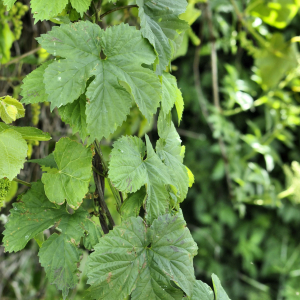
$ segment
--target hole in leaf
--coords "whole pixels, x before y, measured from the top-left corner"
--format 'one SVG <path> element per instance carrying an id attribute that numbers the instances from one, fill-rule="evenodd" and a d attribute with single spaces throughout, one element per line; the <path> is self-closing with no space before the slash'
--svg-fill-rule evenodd
<path id="1" fill-rule="evenodd" d="M 105 60 L 107 57 L 104 53 L 102 49 L 100 53 L 100 58 L 103 60 Z"/>

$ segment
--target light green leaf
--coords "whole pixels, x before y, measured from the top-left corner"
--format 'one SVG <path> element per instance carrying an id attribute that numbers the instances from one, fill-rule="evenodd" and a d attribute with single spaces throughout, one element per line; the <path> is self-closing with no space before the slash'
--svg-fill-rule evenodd
<path id="1" fill-rule="evenodd" d="M 165 120 L 162 113 L 160 113 L 158 121 L 158 133 L 160 137 L 157 143 L 156 148 L 157 153 L 160 158 L 168 168 L 173 184 L 178 190 L 181 201 L 186 197 L 189 185 L 189 178 L 188 173 L 186 168 L 183 164 L 183 158 L 181 155 L 181 151 L 182 149 L 180 136 L 179 136 L 171 119 L 170 113 Z"/>
<path id="2" fill-rule="evenodd" d="M 50 65 L 46 70 L 44 78 L 48 99 L 51 103 L 51 108 L 58 107 L 71 103 L 84 93 L 88 79 L 95 75 L 94 80 L 90 83 L 86 93 L 87 98 L 86 110 L 88 129 L 92 139 L 97 138 L 108 137 L 116 128 L 122 124 L 129 112 L 133 98 L 144 115 L 148 120 L 156 112 L 161 96 L 161 84 L 154 72 L 140 65 L 145 64 L 150 64 L 154 62 L 155 56 L 152 48 L 147 41 L 143 39 L 140 32 L 134 28 L 124 24 L 110 27 L 104 32 L 98 25 L 87 22 L 80 22 L 54 27 L 52 31 L 38 39 L 39 43 L 51 54 L 67 58 L 57 61 Z"/>
<path id="3" fill-rule="evenodd" d="M 23 167 L 27 153 L 28 147 L 26 141 L 23 139 L 21 134 L 17 132 L 12 129 L 8 129 L 0 132 L 0 178 L 7 177 L 11 181 L 13 180 Z"/>
<path id="4" fill-rule="evenodd" d="M 191 298 L 188 299 L 193 300 L 200 300 L 198 299 L 205 300 L 214 300 L 214 294 L 210 287 L 206 284 L 199 280 L 197 280 L 194 285 L 193 293 L 192 294 Z M 183 300 L 186 298 L 182 299 Z"/>
<path id="5" fill-rule="evenodd" d="M 217 300 L 230 300 L 230 299 L 227 294 L 223 288 L 219 279 L 214 273 L 212 276 L 212 277 L 214 288 L 216 299 Z"/>
<path id="6" fill-rule="evenodd" d="M 40 263 L 45 269 L 48 278 L 51 284 L 56 284 L 57 288 L 62 291 L 63 299 L 66 299 L 70 289 L 74 289 L 78 282 L 79 276 L 79 270 L 77 269 L 77 265 L 80 261 L 81 252 L 66 235 L 63 234 L 59 235 L 54 233 L 44 242 L 39 252 Z"/>
<path id="7" fill-rule="evenodd" d="M 4 5 L 8 6 L 7 7 L 7 10 L 10 10 L 16 1 L 17 0 L 3 0 Z"/>
<path id="8" fill-rule="evenodd" d="M 54 17 L 63 11 L 67 4 L 68 4 L 68 0 L 50 0 L 52 1 L 44 0 L 31 0 L 31 7 L 32 11 L 35 21 L 36 24 L 38 20 L 39 21 L 48 20 L 53 17 Z"/>
<path id="9" fill-rule="evenodd" d="M 89 291 L 89 299 L 107 299 L 122 300 L 132 292 L 132 296 L 134 300 L 145 299 L 146 295 L 148 299 L 166 299 L 168 300 L 181 299 L 183 293 L 171 287 L 170 280 L 176 282 L 182 290 L 189 295 L 191 295 L 195 279 L 192 261 L 197 252 L 197 247 L 189 231 L 185 226 L 185 222 L 180 214 L 174 216 L 168 215 L 161 216 L 155 221 L 151 227 L 146 227 L 143 221 L 140 217 L 136 218 L 132 217 L 116 227 L 105 236 L 101 238 L 101 242 L 95 247 L 95 252 L 91 254 L 89 264 L 88 276 L 89 278 L 88 283 L 92 285 Z"/>
<path id="10" fill-rule="evenodd" d="M 53 61 L 54 60 L 49 60 L 43 64 L 24 78 L 23 83 L 21 86 L 22 91 L 20 93 L 23 97 L 21 101 L 23 103 L 27 104 L 31 104 L 48 101 L 47 100 L 48 96 L 45 91 L 45 85 L 43 81 L 44 75 L 46 69 Z"/>
<path id="11" fill-rule="evenodd" d="M 167 169 L 154 151 L 148 136 L 146 136 L 147 148 L 147 158 L 144 160 L 143 158 L 145 154 L 145 146 L 141 139 L 134 137 L 123 137 L 114 143 L 114 148 L 111 153 L 109 176 L 115 187 L 123 192 L 130 193 L 134 193 L 144 185 L 147 184 L 147 198 L 146 203 L 147 221 L 150 223 L 161 214 L 165 214 L 168 210 L 168 194 L 164 185 L 171 183 L 169 174 Z"/>
<path id="12" fill-rule="evenodd" d="M 29 161 L 27 162 L 37 163 L 43 168 L 49 168 L 58 169 L 58 167 L 55 161 L 53 153 L 44 158 L 40 159 L 27 160 Z"/>
<path id="13" fill-rule="evenodd" d="M 76 100 L 72 103 L 66 105 L 59 108 L 59 113 L 63 121 L 71 126 L 73 133 L 79 132 L 80 138 L 81 136 L 82 141 L 84 141 L 88 135 L 87 129 L 86 116 L 85 112 L 86 108 L 86 99 L 85 95 L 82 95 Z"/>
<path id="14" fill-rule="evenodd" d="M 9 62 L 10 58 L 11 58 L 11 54 L 10 50 L 12 46 L 14 41 L 15 41 L 15 37 L 9 26 L 8 22 L 1 22 L 0 25 L 0 63 L 4 64 L 8 62 Z"/>
<path id="15" fill-rule="evenodd" d="M 134 193 L 130 194 L 129 195 L 122 205 L 120 211 L 122 218 L 126 219 L 130 217 L 137 217 L 139 214 L 141 206 L 142 206 L 146 196 L 146 191 L 144 186 L 140 190 Z"/>
<path id="16" fill-rule="evenodd" d="M 47 141 L 51 139 L 51 137 L 49 133 L 46 133 L 34 127 L 25 127 L 11 126 L 0 122 L 0 132 L 1 132 L 8 129 L 12 129 L 17 132 L 21 134 L 23 139 L 27 140 L 40 141 Z"/>
<path id="17" fill-rule="evenodd" d="M 80 13 L 81 15 L 82 16 L 84 12 L 86 12 L 88 9 L 91 3 L 91 0 L 71 0 L 72 7 L 76 9 L 76 11 Z"/>
<path id="18" fill-rule="evenodd" d="M 92 170 L 92 152 L 90 148 L 87 148 L 80 144 L 67 138 L 62 138 L 56 145 L 55 151 L 53 153 L 58 169 L 47 173 L 43 173 L 42 180 L 45 186 L 45 193 L 51 202 L 61 205 L 66 201 L 73 209 L 78 209 L 82 202 L 85 195 L 88 191 L 89 182 L 92 175 L 91 168 Z"/>
<path id="19" fill-rule="evenodd" d="M 6 96 L 4 97 L 0 97 L 0 117 L 6 124 L 11 123 L 17 119 L 25 116 L 25 110 L 23 106 L 19 101 L 15 99 L 10 96 Z"/>
<path id="20" fill-rule="evenodd" d="M 141 30 L 144 37 L 148 39 L 155 49 L 158 56 L 158 63 L 156 67 L 156 73 L 160 75 L 166 70 L 174 53 L 173 54 L 174 41 L 179 37 L 180 33 L 186 30 L 190 26 L 184 21 L 179 19 L 178 16 L 185 11 L 187 4 L 187 0 L 179 0 L 175 1 L 171 0 L 163 0 L 156 2 L 149 0 L 137 0 L 136 2 L 139 7 L 139 16 L 141 20 Z"/>
<path id="21" fill-rule="evenodd" d="M 286 27 L 292 20 L 296 15 L 299 9 L 299 5 L 296 0 L 278 0 L 270 1 L 256 0 L 252 0 L 248 5 L 246 12 L 253 16 L 258 17 L 268 24 L 275 27 L 282 29 Z"/>

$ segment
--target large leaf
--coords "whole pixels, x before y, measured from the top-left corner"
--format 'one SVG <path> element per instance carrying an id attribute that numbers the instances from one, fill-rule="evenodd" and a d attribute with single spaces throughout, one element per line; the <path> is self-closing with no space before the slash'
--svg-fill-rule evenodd
<path id="1" fill-rule="evenodd" d="M 168 168 L 170 170 L 170 174 L 173 184 L 178 188 L 179 196 L 182 201 L 186 197 L 189 185 L 189 178 L 187 168 L 183 164 L 183 159 L 181 155 L 182 147 L 180 138 L 171 119 L 170 113 L 165 119 L 161 112 L 158 121 L 158 131 L 160 138 L 157 143 L 156 150 L 158 155 Z"/>
<path id="2" fill-rule="evenodd" d="M 292 20 L 296 15 L 299 9 L 299 0 L 275 0 L 271 1 L 257 0 L 251 0 L 246 11 L 250 14 L 261 19 L 266 23 L 281 29 L 286 27 Z"/>
<path id="3" fill-rule="evenodd" d="M 23 85 L 21 85 L 22 92 L 20 93 L 23 97 L 21 101 L 21 102 L 27 104 L 31 103 L 31 104 L 48 101 L 47 100 L 48 96 L 45 91 L 45 85 L 43 81 L 44 75 L 44 73 L 46 69 L 53 61 L 54 60 L 51 60 L 44 63 L 39 67 L 28 75 L 27 75 L 23 81 Z"/>
<path id="4" fill-rule="evenodd" d="M 27 154 L 28 147 L 26 141 L 23 139 L 21 134 L 12 129 L 7 129 L 0 132 L 0 178 L 7 177 L 11 182 L 18 173 L 19 173 L 21 168 L 22 168 L 26 158 Z"/>
<path id="5" fill-rule="evenodd" d="M 89 278 L 88 283 L 92 285 L 89 291 L 89 299 L 107 299 L 122 300 L 132 293 L 133 300 L 142 299 L 169 299 L 167 300 L 181 299 L 182 293 L 171 286 L 170 280 L 174 281 L 186 294 L 191 295 L 193 288 L 194 280 L 194 273 L 192 261 L 197 252 L 197 247 L 194 242 L 189 231 L 186 227 L 181 215 L 178 214 L 174 216 L 168 215 L 162 216 L 155 220 L 151 227 L 146 227 L 143 221 L 140 217 L 136 218 L 130 218 L 101 239 L 100 243 L 95 248 L 95 252 L 90 256 L 88 276 Z"/>
<path id="6" fill-rule="evenodd" d="M 145 64 L 150 64 L 154 62 L 155 56 L 152 48 L 147 41 L 143 39 L 140 32 L 134 28 L 124 24 L 111 27 L 104 31 L 97 25 L 86 21 L 54 27 L 52 31 L 38 39 L 40 44 L 51 54 L 67 58 L 57 61 L 50 65 L 46 70 L 44 78 L 48 99 L 51 103 L 51 108 L 63 106 L 74 101 L 85 92 L 87 80 L 91 77 L 96 76 L 87 89 L 86 95 L 88 99 L 86 106 L 88 133 L 94 138 L 108 137 L 126 118 L 132 105 L 132 97 L 148 120 L 155 113 L 161 98 L 161 84 L 154 72 L 140 65 Z"/>
<path id="7" fill-rule="evenodd" d="M 144 185 L 147 185 L 147 198 L 146 202 L 147 220 L 150 223 L 160 215 L 165 214 L 168 209 L 168 194 L 164 185 L 171 183 L 169 174 L 167 168 L 161 161 L 153 149 L 149 139 L 146 135 L 147 147 L 147 157 L 144 161 L 145 152 L 146 148 L 142 140 L 136 137 L 123 137 L 114 143 L 114 148 L 111 153 L 109 176 L 115 187 L 123 192 L 130 193 L 136 192 L 139 189 Z"/>
<path id="8" fill-rule="evenodd" d="M 80 137 L 84 141 L 88 135 L 87 129 L 86 116 L 85 112 L 86 108 L 86 99 L 85 95 L 82 95 L 76 100 L 72 103 L 66 105 L 59 108 L 59 114 L 60 114 L 63 121 L 71 126 L 73 133 L 79 132 Z"/>
<path id="9" fill-rule="evenodd" d="M 160 76 L 169 64 L 174 53 L 173 47 L 175 46 L 174 42 L 179 36 L 181 32 L 185 31 L 188 27 L 188 23 L 182 20 L 180 20 L 178 16 L 185 11 L 187 4 L 187 0 L 160 0 L 158 3 L 151 0 L 136 0 L 136 2 L 139 7 L 139 16 L 141 20 L 141 30 L 144 37 L 148 39 L 150 43 L 154 46 L 158 56 L 158 63 L 155 70 Z"/>
<path id="10" fill-rule="evenodd" d="M 89 182 L 92 175 L 92 152 L 90 148 L 87 148 L 80 144 L 67 138 L 62 138 L 56 145 L 55 151 L 53 153 L 55 161 L 57 165 L 57 169 L 48 170 L 48 173 L 43 173 L 42 180 L 45 186 L 45 193 L 51 202 L 61 205 L 66 201 L 73 209 L 77 209 L 81 204 L 85 195 L 88 191 Z"/>
<path id="11" fill-rule="evenodd" d="M 21 134 L 22 138 L 26 140 L 43 141 L 47 141 L 51 139 L 51 137 L 49 133 L 46 133 L 34 127 L 25 127 L 11 126 L 0 122 L 0 132 L 1 132 L 8 129 L 12 129 L 17 132 Z"/>

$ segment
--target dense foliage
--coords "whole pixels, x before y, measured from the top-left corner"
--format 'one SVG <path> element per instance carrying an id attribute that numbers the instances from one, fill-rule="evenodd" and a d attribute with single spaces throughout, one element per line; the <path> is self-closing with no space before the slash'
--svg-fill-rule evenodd
<path id="1" fill-rule="evenodd" d="M 114 5 L 110 0 L 26 1 L 3 0 L 0 4 L 0 61 L 5 65 L 1 68 L 0 129 L 0 176 L 3 187 L 4 208 L 0 219 L 5 226 L 2 242 L 6 252 L 24 252 L 0 254 L 1 293 L 8 299 L 59 299 L 59 289 L 65 299 L 191 299 L 229 299 L 217 276 L 212 275 L 215 297 L 210 287 L 195 277 L 209 283 L 212 272 L 218 274 L 231 299 L 298 299 L 300 295 L 299 207 L 300 160 L 299 153 L 299 76 L 298 27 L 300 2 L 296 0 L 250 1 L 226 0 L 130 1 L 120 0 Z M 32 254 L 38 252 L 39 263 L 44 269 L 46 277 Z M 16 182 L 22 184 L 16 200 Z M 21 173 L 27 155 L 28 159 Z"/>

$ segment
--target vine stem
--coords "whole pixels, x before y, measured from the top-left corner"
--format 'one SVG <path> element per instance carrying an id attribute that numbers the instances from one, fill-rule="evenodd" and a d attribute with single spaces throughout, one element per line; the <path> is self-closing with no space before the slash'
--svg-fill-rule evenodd
<path id="1" fill-rule="evenodd" d="M 30 183 L 23 181 L 17 178 L 15 178 L 12 180 L 16 182 L 24 185 L 30 187 L 32 186 Z"/>
<path id="2" fill-rule="evenodd" d="M 208 3 L 206 6 L 206 15 L 208 23 L 208 27 L 211 41 L 211 57 L 212 71 L 213 91 L 213 95 L 214 105 L 219 113 L 222 114 L 222 109 L 220 103 L 219 93 L 218 76 L 218 69 L 217 65 L 218 61 L 217 57 L 216 40 L 214 33 L 211 10 Z M 225 174 L 230 198 L 233 199 L 233 187 L 232 180 L 230 175 L 230 171 L 229 160 L 227 155 L 227 151 L 225 143 L 222 137 L 219 137 L 218 141 L 224 163 L 225 169 Z"/>
<path id="3" fill-rule="evenodd" d="M 129 6 L 125 6 L 117 7 L 104 13 L 101 15 L 100 16 L 100 20 L 104 18 L 107 15 L 113 12 L 124 9 L 129 9 L 131 8 L 138 7 L 138 5 L 127 5 Z"/>
<path id="4" fill-rule="evenodd" d="M 32 50 L 18 57 L 17 57 L 5 64 L 2 66 L 6 66 L 5 67 L 18 62 L 22 59 L 26 57 L 39 51 L 42 47 L 38 47 L 38 48 Z"/>

